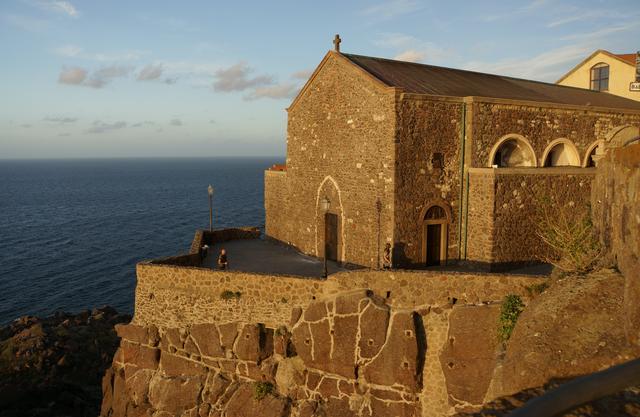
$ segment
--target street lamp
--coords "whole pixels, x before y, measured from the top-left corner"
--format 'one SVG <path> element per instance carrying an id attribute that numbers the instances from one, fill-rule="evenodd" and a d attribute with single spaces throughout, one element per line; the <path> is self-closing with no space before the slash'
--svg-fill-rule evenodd
<path id="1" fill-rule="evenodd" d="M 324 243 L 324 251 L 323 274 L 323 278 L 327 278 L 328 274 L 327 267 L 327 251 L 328 249 L 327 238 L 326 215 L 330 208 L 330 200 L 325 196 L 321 201 L 321 208 L 324 215 L 325 224 Z"/>
<path id="2" fill-rule="evenodd" d="M 209 185 L 208 188 L 209 203 L 210 219 L 209 231 L 212 232 L 212 200 L 214 192 L 214 189 L 212 185 Z"/>

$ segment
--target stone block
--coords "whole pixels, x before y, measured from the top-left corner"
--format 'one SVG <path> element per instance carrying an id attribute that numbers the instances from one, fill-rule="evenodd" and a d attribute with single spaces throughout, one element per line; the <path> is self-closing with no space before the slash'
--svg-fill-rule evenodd
<path id="1" fill-rule="evenodd" d="M 157 369 L 160 355 L 160 349 L 152 348 L 131 343 L 123 340 L 120 347 L 122 351 L 122 358 L 124 363 L 133 365 L 142 369 Z"/>
<path id="2" fill-rule="evenodd" d="M 170 354 L 167 352 L 163 351 L 160 358 L 160 365 L 162 370 L 166 376 L 173 376 L 177 377 L 182 376 L 200 376 L 205 374 L 205 368 L 200 364 L 187 359 Z"/>
<path id="3" fill-rule="evenodd" d="M 360 320 L 360 332 L 361 334 L 359 342 L 360 352 L 360 357 L 369 359 L 375 356 L 380 350 L 386 341 L 387 331 L 389 320 L 389 307 L 383 304 L 378 305 L 372 302 L 367 305 L 362 313 Z"/>
<path id="4" fill-rule="evenodd" d="M 245 417 L 250 416 L 273 417 L 285 417 L 288 413 L 289 406 L 288 402 L 285 398 L 272 395 L 267 395 L 261 399 L 257 399 L 254 393 L 254 388 L 253 384 L 242 384 L 230 399 L 225 408 L 225 416 L 230 417 Z"/>
<path id="5" fill-rule="evenodd" d="M 177 377 L 167 378 L 156 374 L 151 380 L 149 388 L 149 402 L 155 409 L 176 415 L 180 415 L 184 411 L 194 408 L 198 403 L 198 396 L 201 390 L 201 380 L 197 377 Z"/>
<path id="6" fill-rule="evenodd" d="M 190 334 L 202 355 L 213 357 L 224 357 L 225 353 L 220 342 L 221 341 L 220 334 L 216 325 L 206 323 L 208 324 L 201 324 L 193 325 L 190 329 Z"/>

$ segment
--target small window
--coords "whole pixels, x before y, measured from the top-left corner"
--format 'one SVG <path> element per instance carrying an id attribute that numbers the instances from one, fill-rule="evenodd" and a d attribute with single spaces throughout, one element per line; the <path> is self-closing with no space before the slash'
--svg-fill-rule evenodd
<path id="1" fill-rule="evenodd" d="M 427 220 L 435 220 L 447 218 L 444 210 L 442 207 L 435 205 L 428 209 L 425 215 L 424 219 Z"/>
<path id="2" fill-rule="evenodd" d="M 433 168 L 438 169 L 443 169 L 444 167 L 444 158 L 443 153 L 433 153 L 432 158 L 432 164 Z"/>
<path id="3" fill-rule="evenodd" d="M 609 79 L 609 65 L 603 63 L 599 63 L 591 68 L 590 89 L 596 91 L 608 91 Z"/>

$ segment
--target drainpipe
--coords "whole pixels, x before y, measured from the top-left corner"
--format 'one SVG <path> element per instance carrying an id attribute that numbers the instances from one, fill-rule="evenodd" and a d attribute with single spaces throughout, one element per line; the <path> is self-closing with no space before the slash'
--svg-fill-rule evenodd
<path id="1" fill-rule="evenodd" d="M 459 212 L 458 231 L 458 253 L 459 251 L 458 259 L 462 260 L 462 229 L 463 209 L 464 187 L 464 171 L 466 131 L 466 104 L 463 100 L 461 112 L 461 137 L 460 144 L 461 142 L 460 159 L 460 180 Z M 466 250 L 465 252 L 465 258 L 466 256 Z"/>

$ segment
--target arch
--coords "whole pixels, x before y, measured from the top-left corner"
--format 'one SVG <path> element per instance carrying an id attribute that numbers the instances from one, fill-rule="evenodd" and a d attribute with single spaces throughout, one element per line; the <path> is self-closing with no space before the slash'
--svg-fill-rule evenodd
<path id="1" fill-rule="evenodd" d="M 603 145 L 605 141 L 601 140 L 596 140 L 588 147 L 582 162 L 582 167 L 595 167 L 595 161 L 593 161 L 592 156 L 596 153 L 598 146 Z"/>
<path id="2" fill-rule="evenodd" d="M 420 231 L 422 238 L 422 243 L 421 260 L 426 266 L 446 264 L 448 255 L 448 244 L 449 226 L 451 222 L 451 210 L 449 204 L 441 200 L 436 200 L 424 206 L 420 213 L 418 230 Z"/>
<path id="3" fill-rule="evenodd" d="M 537 167 L 538 165 L 535 152 L 529 141 L 522 135 L 512 133 L 501 137 L 494 145 L 489 153 L 488 167 L 494 167 L 495 164 L 498 167 Z M 497 156 L 500 161 L 495 161 Z"/>
<path id="4" fill-rule="evenodd" d="M 639 127 L 627 124 L 627 125 L 616 126 L 610 130 L 607 134 L 605 138 L 606 148 L 621 147 L 625 146 L 626 142 L 640 134 L 640 129 Z"/>
<path id="5" fill-rule="evenodd" d="M 554 140 L 548 145 L 543 154 L 543 158 L 542 159 L 544 167 L 559 166 L 581 166 L 579 152 L 573 142 L 565 138 L 560 138 Z"/>
<path id="6" fill-rule="evenodd" d="M 340 219 L 340 228 L 339 232 L 340 246 L 339 261 L 345 262 L 346 245 L 345 232 L 345 219 L 342 198 L 342 192 L 336 180 L 330 176 L 326 176 L 321 182 L 317 188 L 315 206 L 315 252 L 316 256 L 320 255 L 319 249 L 318 221 L 320 214 L 320 199 L 328 194 L 328 191 L 322 192 L 328 182 L 337 195 L 338 204 L 338 208 L 333 207 L 330 211 L 339 215 Z M 324 242 L 324 237 L 321 241 Z"/>

